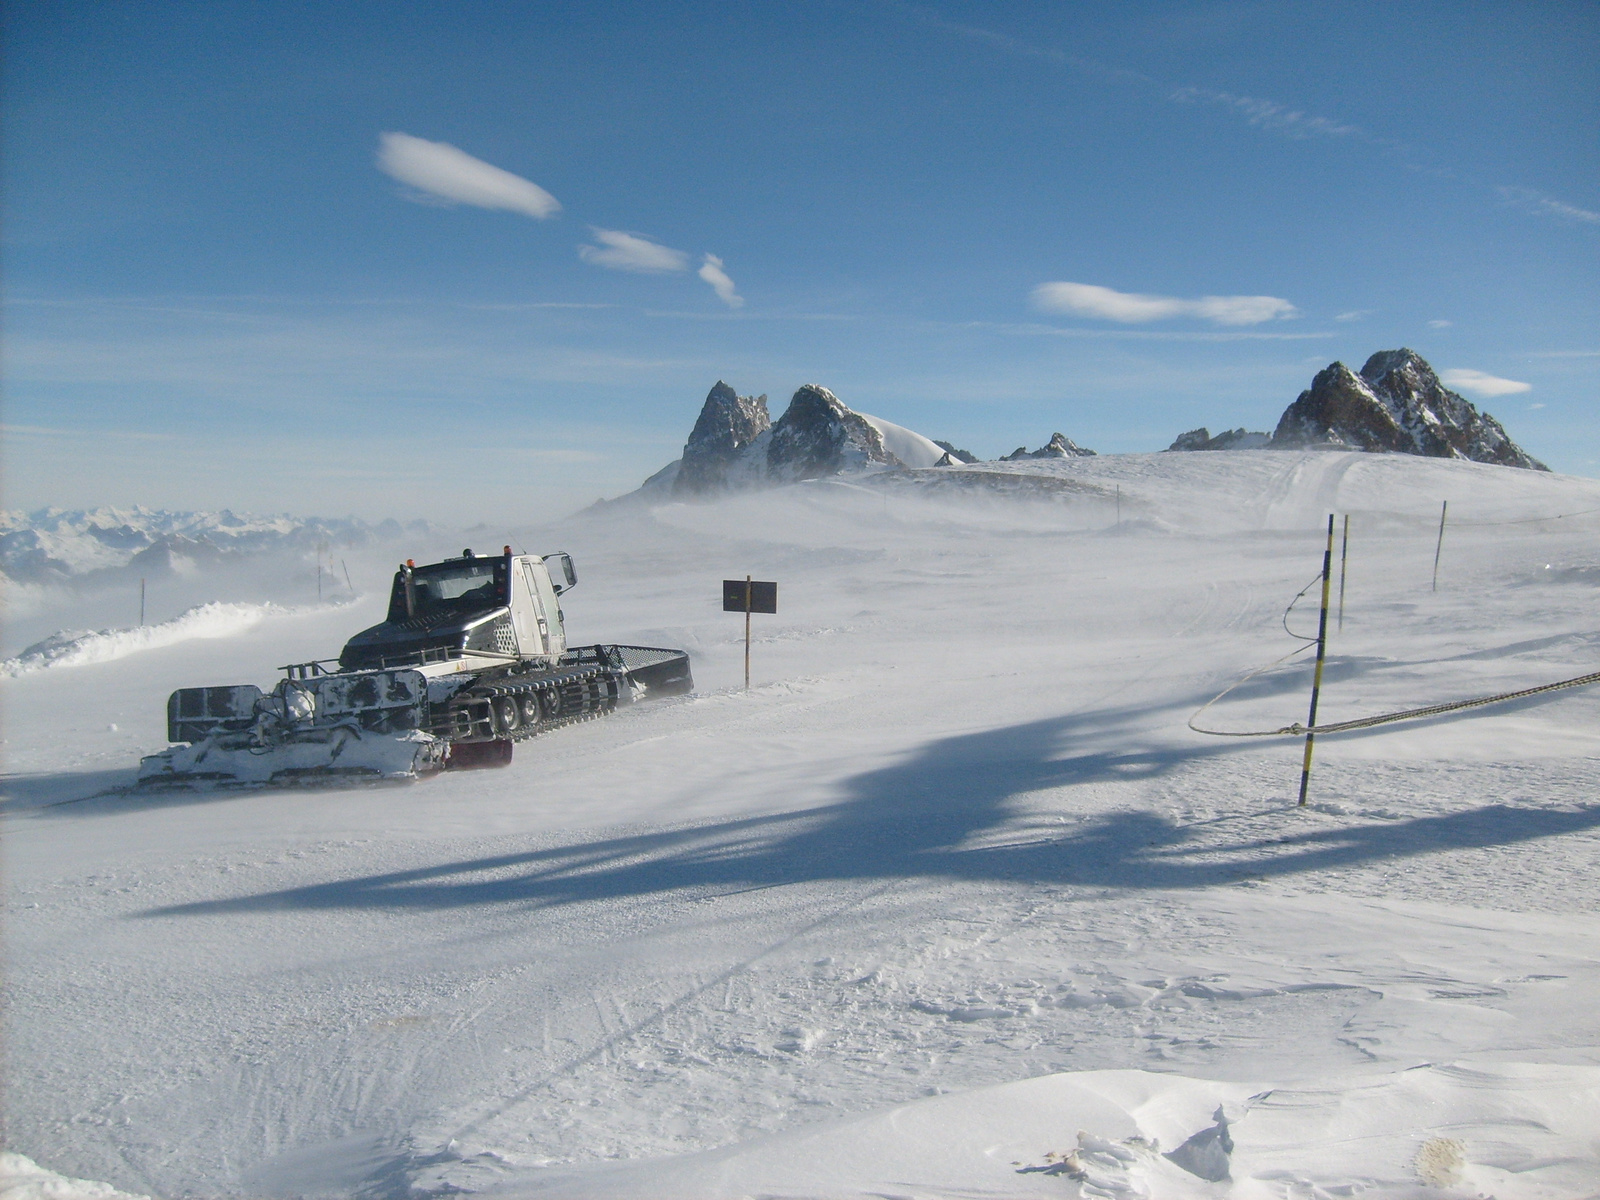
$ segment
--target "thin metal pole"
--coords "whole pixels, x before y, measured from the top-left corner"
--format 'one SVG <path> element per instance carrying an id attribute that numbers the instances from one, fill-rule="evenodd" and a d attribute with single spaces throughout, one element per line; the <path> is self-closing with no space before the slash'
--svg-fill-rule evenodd
<path id="1" fill-rule="evenodd" d="M 1306 805 L 1313 750 L 1315 725 L 1325 657 L 1327 624 L 1330 594 L 1332 553 L 1334 532 L 1334 515 L 1329 513 L 1322 577 L 1321 604 L 1313 687 L 1311 695 L 1298 804 L 1302 807 Z"/>
<path id="2" fill-rule="evenodd" d="M 1349 534 L 1349 514 L 1345 514 L 1343 518 L 1343 532 L 1340 563 L 1340 580 L 1338 606 L 1338 629 L 1342 633 L 1343 623 L 1346 576 Z"/>
<path id="3" fill-rule="evenodd" d="M 1436 593 L 1439 562 L 1442 549 L 1442 539 L 1445 528 L 1448 500 L 1442 501 L 1441 513 L 1433 572 L 1432 590 Z"/>
<path id="4" fill-rule="evenodd" d="M 744 689 L 747 694 L 750 689 L 750 650 L 751 634 L 752 576 L 747 575 L 745 595 L 745 628 Z"/>
<path id="5" fill-rule="evenodd" d="M 347 565 L 345 560 L 341 559 L 341 565 L 347 581 L 347 585 L 350 591 L 354 593 L 353 583 L 351 581 Z"/>

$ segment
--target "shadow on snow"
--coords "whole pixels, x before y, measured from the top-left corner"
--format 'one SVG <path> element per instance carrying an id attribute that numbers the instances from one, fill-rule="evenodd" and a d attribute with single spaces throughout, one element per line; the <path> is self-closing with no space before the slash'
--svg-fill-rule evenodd
<path id="1" fill-rule="evenodd" d="M 994 846 L 975 845 L 1017 817 L 1013 800 L 1032 792 L 1165 776 L 1181 765 L 1239 753 L 1246 745 L 1236 741 L 1169 748 L 1072 754 L 1073 743 L 1116 741 L 1134 719 L 1149 721 L 1149 708 L 1072 715 L 931 741 L 905 761 L 845 780 L 841 801 L 802 811 L 756 816 L 464 860 L 310 886 L 150 910 L 144 916 L 213 914 L 281 909 L 437 909 L 486 904 L 555 905 L 703 890 L 732 892 L 792 884 L 920 878 L 1161 889 L 1189 888 L 1338 868 L 1459 848 L 1512 844 L 1600 827 L 1600 804 L 1567 811 L 1489 805 L 1449 814 L 1300 830 L 1284 824 L 1271 836 L 1224 845 L 1197 839 L 1200 824 L 1182 825 L 1151 811 L 1115 811 L 1077 828 L 1067 836 Z"/>

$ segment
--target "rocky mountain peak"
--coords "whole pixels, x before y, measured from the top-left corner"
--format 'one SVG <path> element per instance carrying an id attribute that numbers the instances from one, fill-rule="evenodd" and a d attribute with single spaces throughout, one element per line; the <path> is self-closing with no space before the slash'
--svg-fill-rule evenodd
<path id="1" fill-rule="evenodd" d="M 673 492 L 699 493 L 724 486 L 740 452 L 757 440 L 772 424 L 764 394 L 756 397 L 741 396 L 720 379 L 711 389 L 685 446 L 679 470 L 673 482 Z"/>
<path id="2" fill-rule="evenodd" d="M 766 469 L 769 479 L 787 481 L 809 479 L 874 465 L 895 466 L 904 465 L 885 448 L 881 433 L 869 422 L 845 406 L 831 391 L 818 385 L 806 384 L 796 390 L 787 409 L 771 429 L 766 448 Z"/>
<path id="3" fill-rule="evenodd" d="M 979 461 L 976 456 L 967 450 L 958 448 L 951 442 L 940 440 L 935 440 L 934 444 L 946 453 L 936 465 L 952 465 L 956 462 L 967 464 L 973 464 Z"/>
<path id="4" fill-rule="evenodd" d="M 1403 348 L 1372 354 L 1358 375 L 1342 362 L 1329 364 L 1285 411 L 1271 440 L 1274 447 L 1325 445 L 1469 460 L 1539 470 L 1548 469 L 1511 441 L 1499 423 L 1458 394 L 1444 387 L 1429 364 L 1411 349 Z"/>
<path id="5" fill-rule="evenodd" d="M 1273 436 L 1264 432 L 1249 431 L 1243 427 L 1222 431 L 1213 437 L 1206 426 L 1182 433 L 1169 447 L 1167 451 L 1193 451 L 1255 449 L 1269 446 Z"/>
<path id="6" fill-rule="evenodd" d="M 1393 387 L 1397 384 L 1419 394 L 1442 386 L 1430 365 L 1415 351 L 1403 347 L 1395 350 L 1379 351 L 1371 355 L 1359 373 L 1374 387 Z"/>
<path id="7" fill-rule="evenodd" d="M 1078 445 L 1060 432 L 1055 432 L 1050 439 L 1043 447 L 1030 452 L 1023 446 L 1019 446 L 1012 454 L 1003 456 L 1000 461 L 1015 461 L 1025 459 L 1061 458 L 1096 456 L 1096 452 Z"/>

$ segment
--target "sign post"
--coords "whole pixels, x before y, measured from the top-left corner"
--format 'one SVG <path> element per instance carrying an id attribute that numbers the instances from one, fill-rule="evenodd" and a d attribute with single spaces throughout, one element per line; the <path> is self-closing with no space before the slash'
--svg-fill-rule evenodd
<path id="1" fill-rule="evenodd" d="M 743 612 L 745 620 L 744 688 L 747 693 L 750 687 L 750 671 L 751 613 L 777 613 L 777 585 L 775 581 L 754 581 L 748 574 L 745 580 L 723 580 L 723 610 L 729 612 Z"/>

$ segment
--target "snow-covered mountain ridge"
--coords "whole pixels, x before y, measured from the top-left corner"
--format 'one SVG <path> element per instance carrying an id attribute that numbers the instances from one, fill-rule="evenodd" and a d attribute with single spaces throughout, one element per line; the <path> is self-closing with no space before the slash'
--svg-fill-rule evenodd
<path id="1" fill-rule="evenodd" d="M 826 388 L 809 383 L 797 390 L 784 414 L 774 423 L 767 409 L 767 396 L 741 396 L 720 379 L 708 394 L 680 459 L 649 478 L 635 496 L 701 496 L 724 491 L 776 486 L 827 477 L 978 464 L 975 455 L 848 407 Z M 1513 443 L 1499 422 L 1441 383 L 1430 365 L 1413 351 L 1403 348 L 1373 354 L 1358 374 L 1339 361 L 1330 365 L 1286 408 L 1273 434 L 1237 428 L 1212 436 L 1204 426 L 1179 435 L 1166 449 L 1176 451 L 1347 449 L 1455 459 L 1544 471 L 1546 467 Z M 995 461 L 1002 463 L 1096 457 L 1096 453 L 1058 431 L 1036 451 L 1022 446 Z"/>
<path id="2" fill-rule="evenodd" d="M 286 549 L 312 551 L 319 545 L 345 547 L 362 546 L 428 530 L 426 523 L 416 522 L 403 526 L 392 518 L 372 525 L 359 519 L 237 514 L 231 511 L 176 511 L 110 506 L 75 510 L 50 508 L 32 511 L 0 510 L 0 572 L 11 581 L 34 584 L 114 582 L 127 575 L 158 577 L 219 561 Z"/>

